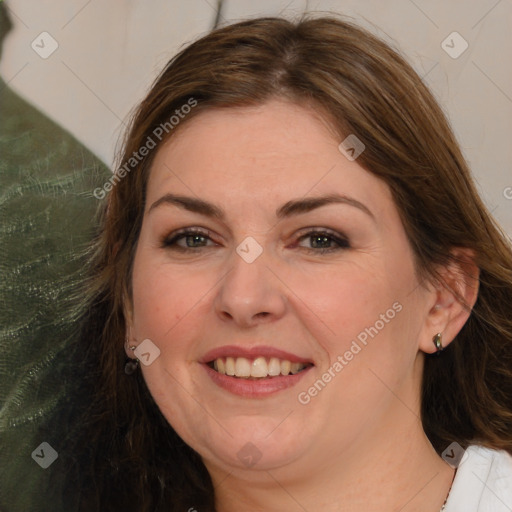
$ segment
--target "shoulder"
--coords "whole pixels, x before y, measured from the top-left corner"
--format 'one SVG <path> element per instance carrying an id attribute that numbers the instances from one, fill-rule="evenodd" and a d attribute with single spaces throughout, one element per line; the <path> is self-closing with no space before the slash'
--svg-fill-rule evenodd
<path id="1" fill-rule="evenodd" d="M 512 508 L 512 457 L 508 452 L 490 449 L 482 446 L 474 445 L 468 447 L 459 465 L 444 512 L 510 512 Z"/>

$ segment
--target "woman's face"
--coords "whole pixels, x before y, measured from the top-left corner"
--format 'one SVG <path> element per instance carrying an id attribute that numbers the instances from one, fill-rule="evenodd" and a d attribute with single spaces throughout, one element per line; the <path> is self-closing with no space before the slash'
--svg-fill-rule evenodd
<path id="1" fill-rule="evenodd" d="M 142 347 L 141 370 L 158 407 L 180 436 L 202 456 L 208 468 L 220 468 L 227 471 L 287 467 L 290 471 L 313 470 L 334 455 L 353 453 L 396 434 L 407 425 L 417 424 L 421 369 L 419 347 L 433 336 L 426 319 L 435 302 L 435 295 L 417 281 L 411 250 L 388 186 L 339 151 L 339 141 L 314 111 L 274 99 L 260 107 L 206 111 L 189 121 L 157 154 L 149 178 L 144 216 L 133 267 L 133 296 L 129 324 L 130 340 L 136 345 L 148 339 Z"/>

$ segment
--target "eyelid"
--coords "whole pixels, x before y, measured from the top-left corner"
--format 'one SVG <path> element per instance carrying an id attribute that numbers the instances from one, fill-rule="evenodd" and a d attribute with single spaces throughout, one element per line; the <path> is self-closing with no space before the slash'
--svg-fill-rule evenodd
<path id="1" fill-rule="evenodd" d="M 301 228 L 298 232 L 298 236 L 301 236 L 312 233 L 322 233 L 331 235 L 334 237 L 343 238 L 347 239 L 347 236 L 341 232 L 328 228 L 321 226 L 308 226 L 310 227 Z"/>

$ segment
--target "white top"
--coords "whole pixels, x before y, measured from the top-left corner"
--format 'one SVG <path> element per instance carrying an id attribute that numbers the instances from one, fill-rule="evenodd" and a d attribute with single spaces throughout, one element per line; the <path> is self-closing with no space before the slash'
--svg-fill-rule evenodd
<path id="1" fill-rule="evenodd" d="M 468 447 L 459 465 L 445 508 L 443 512 L 512 512 L 512 457 L 508 452 L 493 450 L 480 446 L 474 445 Z"/>

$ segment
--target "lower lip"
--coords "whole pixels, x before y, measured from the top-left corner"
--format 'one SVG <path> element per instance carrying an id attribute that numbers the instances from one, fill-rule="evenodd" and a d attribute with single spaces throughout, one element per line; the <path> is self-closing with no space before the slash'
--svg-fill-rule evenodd
<path id="1" fill-rule="evenodd" d="M 259 398 L 272 395 L 280 391 L 296 385 L 313 366 L 307 368 L 294 375 L 270 377 L 262 379 L 254 380 L 239 378 L 221 374 L 210 367 L 206 364 L 202 364 L 211 379 L 220 387 L 236 395 L 251 398 Z"/>

